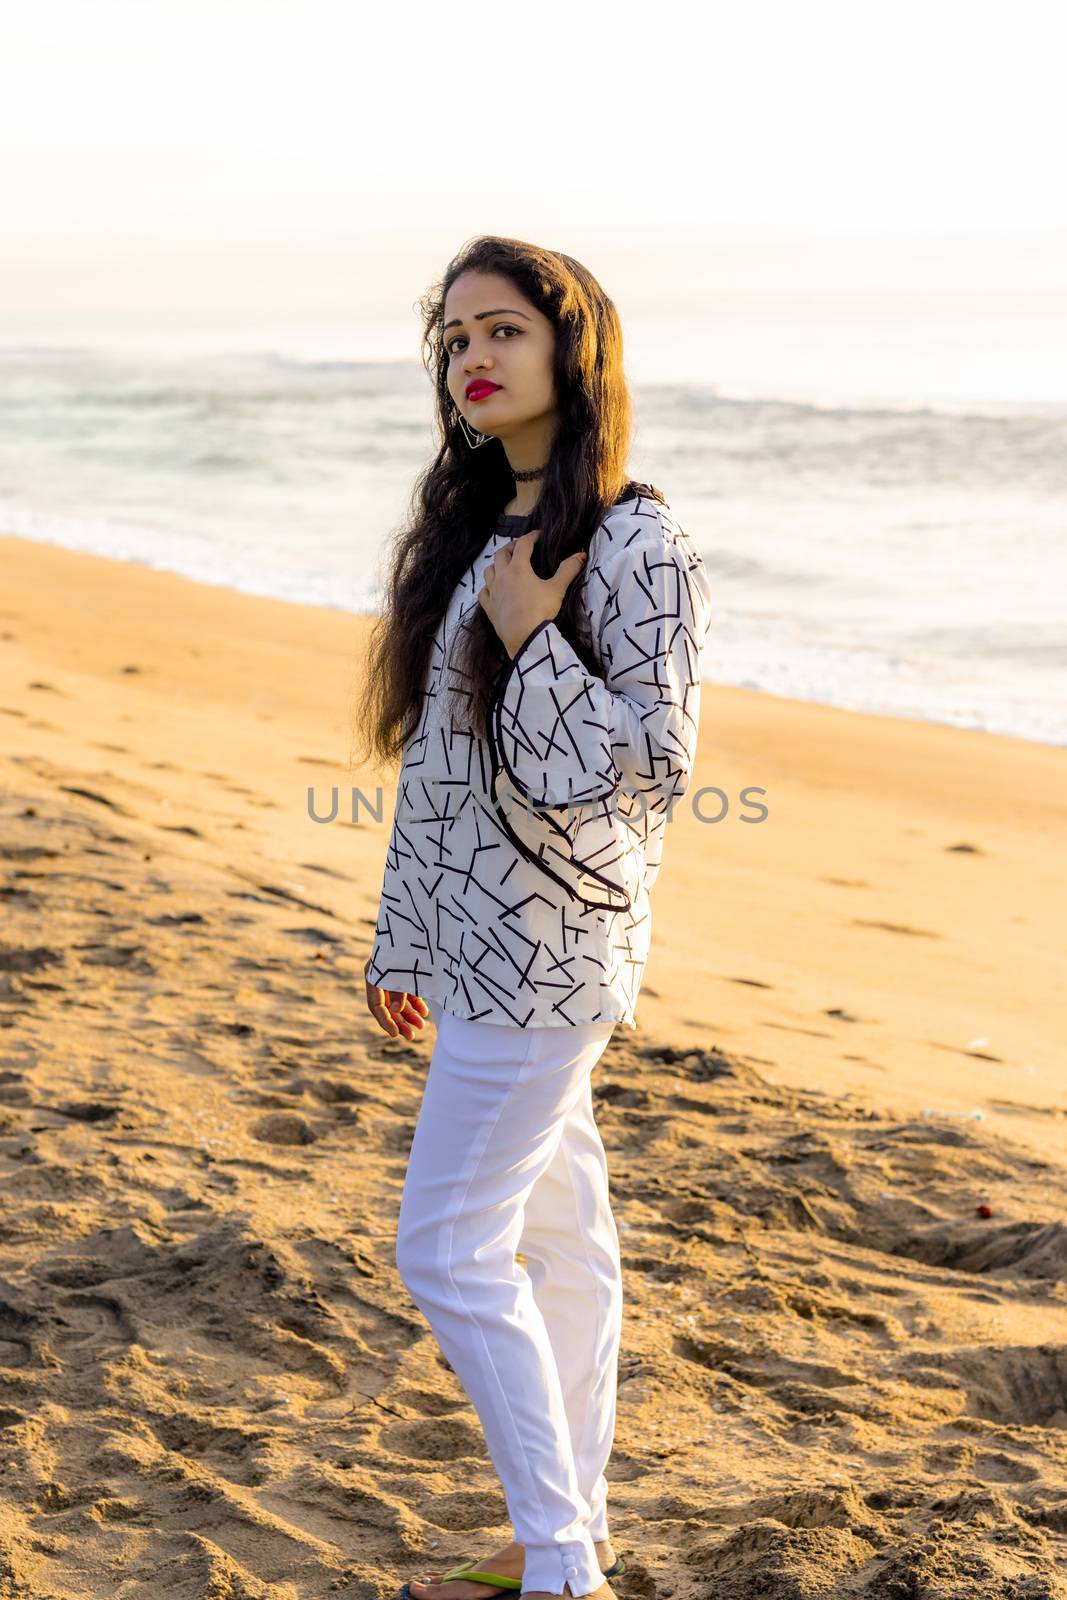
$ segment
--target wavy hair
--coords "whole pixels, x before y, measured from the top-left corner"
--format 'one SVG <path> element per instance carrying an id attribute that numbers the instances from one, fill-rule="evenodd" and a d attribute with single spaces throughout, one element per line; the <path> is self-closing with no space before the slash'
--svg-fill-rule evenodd
<path id="1" fill-rule="evenodd" d="M 553 364 L 557 425 L 530 526 L 541 529 L 532 554 L 532 568 L 542 579 L 551 576 L 564 558 L 588 547 L 608 508 L 640 490 L 663 502 L 655 486 L 635 484 L 625 475 L 634 419 L 624 372 L 622 330 L 615 305 L 586 267 L 570 256 L 513 238 L 485 234 L 468 241 L 449 263 L 442 279 L 416 303 L 423 317 L 423 363 L 435 387 L 437 453 L 415 480 L 404 525 L 391 538 L 384 607 L 369 639 L 356 724 L 363 746 L 361 759 L 395 760 L 419 725 L 434 639 L 457 583 L 484 548 L 500 514 L 514 495 L 515 482 L 501 440 L 494 439 L 473 450 L 468 443 L 447 385 L 448 358 L 442 331 L 446 294 L 460 274 L 471 271 L 504 275 L 555 325 Z M 510 659 L 484 610 L 478 604 L 470 611 L 450 653 L 452 725 L 486 738 L 487 713 L 496 679 Z M 601 676 L 573 581 L 554 622 L 590 670 Z"/>

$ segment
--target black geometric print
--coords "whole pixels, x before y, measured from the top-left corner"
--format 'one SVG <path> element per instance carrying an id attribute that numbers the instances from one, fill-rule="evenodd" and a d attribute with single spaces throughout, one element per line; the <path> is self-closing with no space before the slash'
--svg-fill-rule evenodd
<path id="1" fill-rule="evenodd" d="M 572 1026 L 609 1017 L 636 1028 L 634 1010 L 652 936 L 649 892 L 661 865 L 666 821 L 690 783 L 697 742 L 702 654 L 710 624 L 710 582 L 698 551 L 665 504 L 642 494 L 611 507 L 594 536 L 579 584 L 584 622 L 604 675 L 592 675 L 553 622 L 542 622 L 527 637 L 494 686 L 486 741 L 455 727 L 440 689 L 460 625 L 477 600 L 489 561 L 529 520 L 504 516 L 456 589 L 435 639 L 419 725 L 405 747 L 368 978 L 378 986 L 420 994 L 462 1017 L 521 1026 Z"/>

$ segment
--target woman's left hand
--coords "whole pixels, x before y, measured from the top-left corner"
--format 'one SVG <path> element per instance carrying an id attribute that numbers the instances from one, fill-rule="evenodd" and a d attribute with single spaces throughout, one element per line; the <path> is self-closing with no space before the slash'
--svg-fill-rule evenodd
<path id="1" fill-rule="evenodd" d="M 531 529 L 502 547 L 485 569 L 484 584 L 477 597 L 511 658 L 540 622 L 553 620 L 560 610 L 568 587 L 581 572 L 586 562 L 585 552 L 577 552 L 562 560 L 551 578 L 542 579 L 533 572 L 531 564 L 532 546 L 539 535 L 540 529 Z"/>

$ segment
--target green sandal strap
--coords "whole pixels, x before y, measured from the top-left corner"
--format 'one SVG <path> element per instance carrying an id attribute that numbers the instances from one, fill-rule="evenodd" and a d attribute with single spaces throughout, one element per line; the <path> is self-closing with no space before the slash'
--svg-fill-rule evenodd
<path id="1" fill-rule="evenodd" d="M 513 1590 L 522 1590 L 522 1580 L 511 1576 L 496 1574 L 482 1570 L 474 1571 L 477 1561 L 471 1560 L 458 1566 L 442 1576 L 441 1583 L 460 1579 L 488 1584 Z"/>

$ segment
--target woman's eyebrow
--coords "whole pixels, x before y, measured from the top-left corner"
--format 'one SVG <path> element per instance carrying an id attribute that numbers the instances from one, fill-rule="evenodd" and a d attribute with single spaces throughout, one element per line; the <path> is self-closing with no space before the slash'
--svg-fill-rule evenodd
<path id="1" fill-rule="evenodd" d="M 521 311 L 508 308 L 497 308 L 497 310 L 488 310 L 474 314 L 474 320 L 481 320 L 492 315 L 503 314 L 516 314 L 530 320 L 527 314 Z M 454 318 L 443 326 L 442 332 L 454 326 L 462 325 L 462 318 Z"/>

